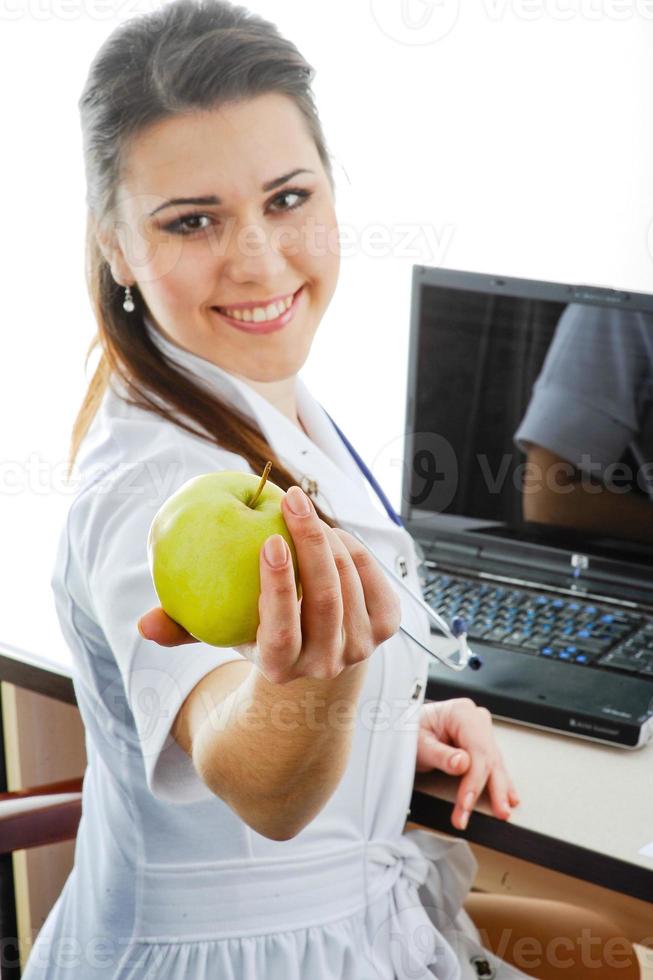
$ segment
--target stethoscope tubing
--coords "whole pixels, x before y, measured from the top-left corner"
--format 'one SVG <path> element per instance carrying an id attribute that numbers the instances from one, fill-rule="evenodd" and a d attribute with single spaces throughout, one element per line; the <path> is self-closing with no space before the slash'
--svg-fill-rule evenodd
<path id="1" fill-rule="evenodd" d="M 472 654 L 467 644 L 466 635 L 464 629 L 456 635 L 439 613 L 413 592 L 403 580 L 394 570 L 384 562 L 355 529 L 348 527 L 344 528 L 360 541 L 398 585 L 423 609 L 444 635 L 455 641 L 458 660 L 454 661 L 451 657 L 444 657 L 428 647 L 424 644 L 402 625 L 400 625 L 400 630 L 425 651 L 444 665 L 456 671 L 464 670 L 468 665 Z"/>
<path id="2" fill-rule="evenodd" d="M 461 620 L 455 621 L 452 630 L 440 614 L 421 598 L 416 595 L 396 572 L 383 561 L 354 528 L 344 528 L 361 542 L 398 585 L 417 603 L 446 637 L 455 640 L 457 661 L 450 656 L 442 656 L 424 644 L 402 625 L 399 629 L 424 651 L 444 665 L 455 671 L 464 670 L 468 665 L 477 670 L 481 665 L 480 659 L 469 650 L 465 625 Z M 402 519 L 395 511 L 378 482 L 348 439 L 328 413 L 326 414 L 363 474 L 379 498 L 391 520 L 400 527 L 405 528 Z"/>

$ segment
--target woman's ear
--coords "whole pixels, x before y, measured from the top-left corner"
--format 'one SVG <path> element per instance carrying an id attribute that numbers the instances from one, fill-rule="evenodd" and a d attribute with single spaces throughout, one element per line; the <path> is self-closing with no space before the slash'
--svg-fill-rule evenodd
<path id="1" fill-rule="evenodd" d="M 110 267 L 115 282 L 122 286 L 133 285 L 135 279 L 126 261 L 114 230 L 96 223 L 94 219 L 89 217 L 89 232 L 95 235 L 99 248 Z"/>

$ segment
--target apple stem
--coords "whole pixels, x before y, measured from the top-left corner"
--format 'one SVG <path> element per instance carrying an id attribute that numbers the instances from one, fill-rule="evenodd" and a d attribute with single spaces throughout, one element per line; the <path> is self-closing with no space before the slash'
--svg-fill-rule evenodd
<path id="1" fill-rule="evenodd" d="M 268 461 L 265 466 L 260 482 L 252 498 L 247 505 L 251 508 L 254 508 L 260 495 L 262 492 L 272 466 L 271 461 Z"/>

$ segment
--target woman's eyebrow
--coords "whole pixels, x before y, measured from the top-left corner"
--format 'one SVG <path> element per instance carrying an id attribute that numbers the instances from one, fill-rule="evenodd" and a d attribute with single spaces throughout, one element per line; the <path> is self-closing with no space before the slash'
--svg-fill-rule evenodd
<path id="1" fill-rule="evenodd" d="M 210 196 L 185 198 L 175 198 L 167 201 L 152 211 L 149 216 L 152 216 L 167 207 L 179 205 L 218 205 L 222 203 L 222 199 L 215 195 Z M 267 192 L 276 188 L 297 175 L 304 173 L 315 173 L 311 170 L 301 169 L 297 169 L 288 173 L 262 185 L 262 191 Z"/>

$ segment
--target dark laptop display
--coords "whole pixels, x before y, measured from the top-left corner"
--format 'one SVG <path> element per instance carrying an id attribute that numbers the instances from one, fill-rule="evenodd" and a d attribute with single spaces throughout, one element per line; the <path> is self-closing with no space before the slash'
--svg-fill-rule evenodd
<path id="1" fill-rule="evenodd" d="M 501 717 L 629 747 L 645 743 L 653 723 L 653 301 L 649 295 L 419 267 L 413 273 L 406 440 L 402 492 L 402 518 L 425 553 L 423 584 L 427 601 L 446 615 L 466 618 L 471 647 L 484 658 L 483 669 L 456 674 L 432 662 L 428 696 L 438 698 L 467 695 Z"/>

